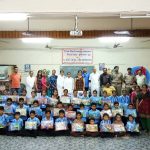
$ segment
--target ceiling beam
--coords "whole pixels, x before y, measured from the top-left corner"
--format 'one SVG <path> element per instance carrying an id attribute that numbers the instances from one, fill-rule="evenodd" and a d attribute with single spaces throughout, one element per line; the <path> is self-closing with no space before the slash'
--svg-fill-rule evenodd
<path id="1" fill-rule="evenodd" d="M 87 31 L 83 31 L 83 36 L 79 37 L 74 37 L 70 36 L 69 31 L 31 31 L 30 34 L 32 35 L 23 35 L 23 33 L 27 32 L 25 31 L 0 31 L 0 38 L 24 38 L 45 37 L 61 39 L 62 37 L 62 39 L 73 38 L 96 38 L 104 36 L 125 36 L 127 35 L 116 35 L 114 32 L 114 30 L 85 30 Z M 150 29 L 143 29 L 141 30 L 129 30 L 130 34 L 130 35 L 127 36 L 133 37 L 150 37 Z"/>

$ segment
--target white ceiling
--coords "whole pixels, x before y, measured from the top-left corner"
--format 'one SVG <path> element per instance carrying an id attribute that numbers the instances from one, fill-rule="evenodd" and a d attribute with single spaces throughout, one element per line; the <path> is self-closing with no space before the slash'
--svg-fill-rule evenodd
<path id="1" fill-rule="evenodd" d="M 131 19 L 120 19 L 120 13 L 70 13 L 56 13 L 52 14 L 44 13 L 30 13 L 29 16 L 29 26 L 31 31 L 67 31 L 73 29 L 75 23 L 74 18 L 76 14 L 78 15 L 79 21 L 78 25 L 81 30 L 120 30 L 131 29 Z M 28 21 L 26 20 L 24 21 L 0 21 L 0 31 L 26 31 L 28 28 Z M 132 29 L 150 29 L 150 18 L 146 18 L 144 19 L 132 19 Z"/>
<path id="2" fill-rule="evenodd" d="M 124 43 L 115 43 L 115 41 L 112 43 L 105 43 L 101 42 L 97 39 L 52 39 L 51 42 L 43 44 L 41 43 L 32 44 L 30 43 L 24 43 L 20 40 L 22 39 L 0 39 L 0 50 L 48 50 L 48 48 L 46 48 L 46 45 L 48 45 L 50 49 L 54 49 L 71 48 L 86 48 L 84 47 L 99 49 L 113 49 L 114 44 L 120 44 L 118 48 L 117 46 L 117 49 L 150 49 L 150 38 L 131 38 L 128 42 Z"/>

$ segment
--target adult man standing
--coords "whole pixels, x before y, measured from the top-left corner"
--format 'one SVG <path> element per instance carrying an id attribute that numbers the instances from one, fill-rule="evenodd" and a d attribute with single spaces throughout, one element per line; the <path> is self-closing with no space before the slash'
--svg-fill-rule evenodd
<path id="1" fill-rule="evenodd" d="M 26 79 L 26 87 L 27 93 L 27 97 L 31 97 L 31 93 L 33 88 L 35 84 L 35 77 L 33 77 L 33 71 L 31 71 L 30 70 L 29 75 Z"/>
<path id="2" fill-rule="evenodd" d="M 126 88 L 128 95 L 129 93 L 132 88 L 133 84 L 135 80 L 135 76 L 132 74 L 132 70 L 133 69 L 129 68 L 128 67 L 127 72 L 124 76 L 124 79 L 125 87 Z"/>
<path id="3" fill-rule="evenodd" d="M 14 67 L 14 71 L 10 76 L 10 80 L 11 90 L 12 94 L 15 90 L 20 96 L 21 92 L 21 88 L 20 90 L 21 84 L 21 75 L 22 74 L 18 73 L 18 67 L 16 66 Z"/>
<path id="4" fill-rule="evenodd" d="M 48 96 L 52 97 L 52 96 L 54 92 L 55 89 L 56 91 L 57 87 L 57 78 L 58 78 L 56 74 L 56 70 L 52 70 L 52 74 L 48 79 L 49 88 L 48 91 Z"/>
<path id="5" fill-rule="evenodd" d="M 120 71 L 119 73 L 119 66 L 115 66 L 113 71 L 112 74 L 112 86 L 114 86 L 117 92 L 117 96 L 118 94 L 120 97 L 122 89 L 123 75 Z"/>
<path id="6" fill-rule="evenodd" d="M 69 72 L 68 71 L 67 76 L 64 80 L 64 89 L 67 89 L 69 94 L 72 96 L 74 88 L 74 80 L 71 76 L 71 73 Z"/>
<path id="7" fill-rule="evenodd" d="M 142 75 L 142 71 L 141 68 L 138 72 L 138 74 L 136 76 L 137 85 L 141 87 L 145 84 L 146 84 L 146 77 L 143 73 Z"/>
<path id="8" fill-rule="evenodd" d="M 89 81 L 90 73 L 87 72 L 87 68 L 85 66 L 82 71 L 82 77 L 84 78 L 85 86 L 85 90 L 88 91 L 89 89 Z"/>
<path id="9" fill-rule="evenodd" d="M 103 68 L 103 74 L 100 75 L 100 79 L 101 93 L 102 91 L 102 90 L 107 83 L 109 83 L 111 86 L 111 75 L 107 73 L 107 68 Z"/>
<path id="10" fill-rule="evenodd" d="M 64 75 L 64 70 L 61 70 L 59 75 L 58 76 L 57 81 L 57 85 L 58 95 L 61 97 L 63 95 L 64 85 L 65 76 Z"/>
<path id="11" fill-rule="evenodd" d="M 91 72 L 89 79 L 91 88 L 91 92 L 92 94 L 95 89 L 97 92 L 98 97 L 100 93 L 100 83 L 99 85 L 100 74 L 98 73 L 97 72 L 95 68 L 94 67 L 92 74 Z"/>

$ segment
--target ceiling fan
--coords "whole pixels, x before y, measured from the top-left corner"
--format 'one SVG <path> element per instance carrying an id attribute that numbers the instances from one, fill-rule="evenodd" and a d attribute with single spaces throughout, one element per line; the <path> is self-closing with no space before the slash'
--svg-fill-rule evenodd
<path id="1" fill-rule="evenodd" d="M 115 43 L 113 46 L 113 48 L 124 47 L 120 45 L 120 43 Z"/>

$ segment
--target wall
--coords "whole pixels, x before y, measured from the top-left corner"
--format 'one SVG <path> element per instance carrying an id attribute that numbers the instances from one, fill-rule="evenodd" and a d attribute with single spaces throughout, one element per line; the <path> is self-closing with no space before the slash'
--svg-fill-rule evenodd
<path id="1" fill-rule="evenodd" d="M 31 64 L 32 71 L 33 69 L 36 75 L 36 73 L 38 69 L 50 69 L 48 70 L 56 69 L 58 74 L 62 59 L 62 54 L 61 50 L 46 50 L 41 50 L 14 50 L 0 50 L 0 64 L 16 64 L 19 68 L 23 75 L 23 83 L 25 79 L 25 78 L 28 74 L 23 72 L 24 68 L 24 64 Z M 98 70 L 98 64 L 101 63 L 106 63 L 106 67 L 112 69 L 115 65 L 119 65 L 120 67 L 120 71 L 124 73 L 126 72 L 126 68 L 129 67 L 140 65 L 144 66 L 150 70 L 150 64 L 149 60 L 150 56 L 150 51 L 147 49 L 120 49 L 95 49 L 93 55 L 93 64 Z"/>

